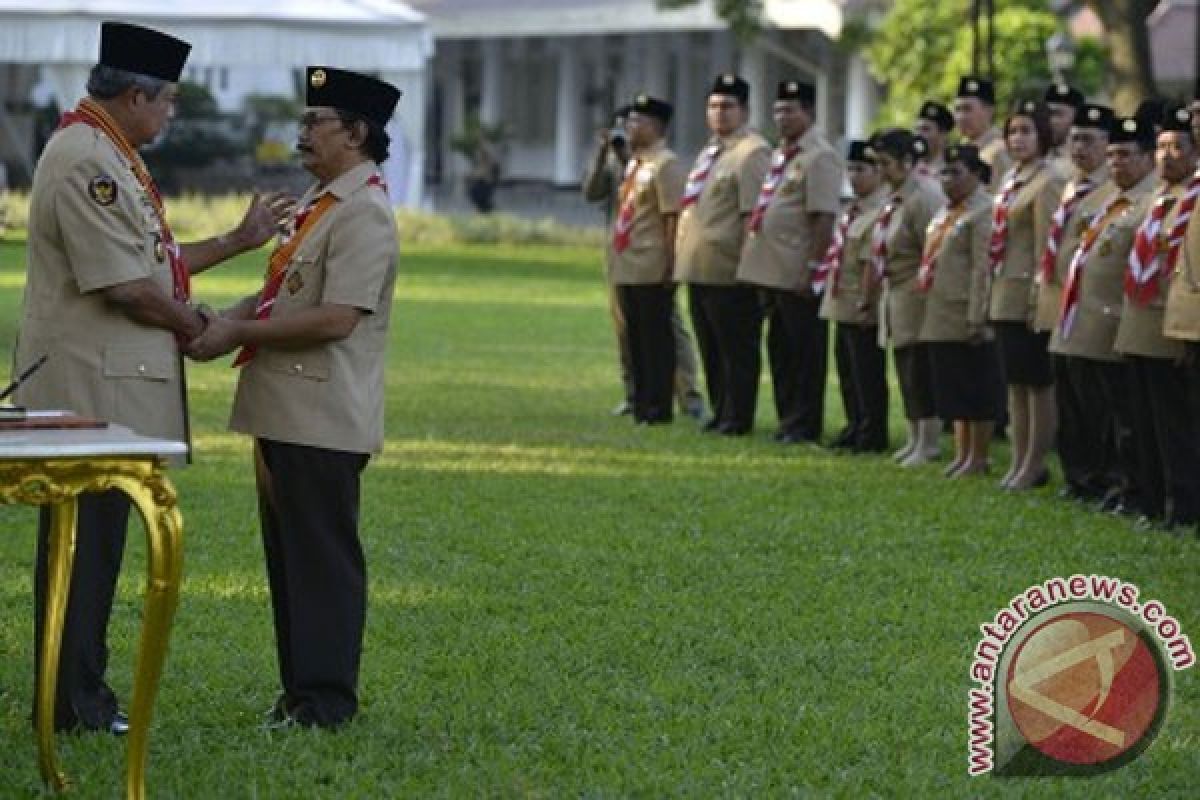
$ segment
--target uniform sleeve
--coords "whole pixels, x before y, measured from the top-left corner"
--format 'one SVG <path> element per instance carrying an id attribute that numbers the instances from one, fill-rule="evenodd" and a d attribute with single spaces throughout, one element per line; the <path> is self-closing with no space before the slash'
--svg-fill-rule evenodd
<path id="1" fill-rule="evenodd" d="M 741 213 L 749 213 L 753 211 L 764 180 L 770 168 L 771 150 L 764 144 L 757 147 L 746 156 L 739 171 L 738 180 L 738 208 Z"/>
<path id="2" fill-rule="evenodd" d="M 1040 263 L 1049 235 L 1049 231 L 1052 218 L 1062 197 L 1066 182 L 1063 176 L 1056 169 L 1050 169 L 1044 186 L 1036 199 L 1033 215 L 1034 229 L 1034 269 L 1036 275 L 1040 270 Z"/>
<path id="3" fill-rule="evenodd" d="M 334 221 L 325 264 L 325 280 L 321 302 L 355 307 L 373 314 L 381 304 L 390 299 L 380 297 L 398 253 L 394 224 L 390 217 L 390 212 L 384 205 L 371 202 L 358 204 L 348 208 Z"/>
<path id="4" fill-rule="evenodd" d="M 656 187 L 658 198 L 659 211 L 664 214 L 677 213 L 681 210 L 682 200 L 687 177 L 687 172 L 677 158 L 671 158 L 662 164 L 656 174 Z"/>
<path id="5" fill-rule="evenodd" d="M 54 211 L 75 280 L 81 292 L 89 292 L 139 279 L 150 277 L 152 273 L 146 248 L 153 245 L 139 198 L 127 183 L 119 182 L 111 169 L 93 160 L 84 160 L 67 172 L 54 194 Z"/>
<path id="6" fill-rule="evenodd" d="M 967 324 L 975 329 L 981 327 L 986 323 L 988 309 L 991 279 L 990 261 L 991 215 L 989 206 L 974 216 L 972 223 L 970 247 L 970 279 L 968 295 Z"/>
<path id="7" fill-rule="evenodd" d="M 835 213 L 840 212 L 840 199 L 843 176 L 841 166 L 835 154 L 831 150 L 821 153 L 810 166 L 806 179 L 805 209 L 811 213 L 818 212 Z"/>

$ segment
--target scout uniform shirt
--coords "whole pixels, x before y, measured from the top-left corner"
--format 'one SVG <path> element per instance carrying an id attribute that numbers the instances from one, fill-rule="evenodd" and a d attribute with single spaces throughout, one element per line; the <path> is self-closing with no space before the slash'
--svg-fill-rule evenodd
<path id="1" fill-rule="evenodd" d="M 1172 276 L 1164 273 L 1159 276 L 1160 281 L 1158 293 L 1144 305 L 1135 302 L 1127 296 L 1123 296 L 1123 310 L 1113 348 L 1119 353 L 1161 359 L 1180 360 L 1186 351 L 1183 342 L 1177 339 L 1168 338 L 1163 334 L 1165 303 Z M 1165 268 L 1167 234 L 1173 226 L 1189 181 L 1186 179 L 1169 188 L 1161 184 L 1159 188 L 1166 191 L 1171 203 L 1162 221 L 1161 232 L 1156 238 L 1157 256 L 1162 259 L 1160 270 Z M 1150 206 L 1142 216 L 1143 221 L 1155 202 L 1160 195 L 1160 190 L 1151 194 Z"/>
<path id="2" fill-rule="evenodd" d="M 1074 196 L 1085 180 L 1092 187 L 1081 199 L 1077 199 L 1062 222 L 1061 237 L 1054 252 L 1053 275 L 1047 275 L 1040 260 L 1035 279 L 1037 295 L 1033 329 L 1039 332 L 1052 331 L 1058 321 L 1062 300 L 1062 290 L 1067 278 L 1067 271 L 1088 222 L 1104 205 L 1116 187 L 1109 182 L 1109 171 L 1105 164 L 1086 176 L 1078 173 L 1064 188 L 1060 201 L 1060 205 Z M 1050 233 L 1047 238 L 1054 233 L 1054 224 L 1052 220 Z M 1044 243 L 1041 257 L 1046 253 Z"/>
<path id="3" fill-rule="evenodd" d="M 843 169 L 838 155 L 814 126 L 798 139 L 799 151 L 788 164 L 763 216 L 760 230 L 748 232 L 737 273 L 738 281 L 776 289 L 806 292 L 810 291 L 811 230 L 807 214 L 815 212 L 839 213 Z M 781 151 L 774 157 L 783 157 Z"/>
<path id="4" fill-rule="evenodd" d="M 1171 338 L 1193 342 L 1200 341 L 1200 214 L 1193 213 L 1188 223 L 1184 240 L 1170 282 L 1164 317 L 1164 334 Z"/>
<path id="5" fill-rule="evenodd" d="M 932 219 L 944 203 L 945 199 L 938 185 L 917 175 L 914 169 L 899 190 L 903 198 L 900 206 L 889 221 L 886 237 L 886 317 L 887 333 L 895 347 L 905 347 L 917 343 L 924 313 L 925 295 L 916 291 L 916 280 L 923 251 L 926 231 Z"/>
<path id="6" fill-rule="evenodd" d="M 186 441 L 186 407 L 182 362 L 172 332 L 135 322 L 107 301 L 102 289 L 149 277 L 170 297 L 174 289 L 169 257 L 156 211 L 130 166 L 107 135 L 90 125 L 79 123 L 62 128 L 50 138 L 35 172 L 30 203 L 28 242 L 29 264 L 15 365 L 20 370 L 46 353 L 48 360 L 18 391 L 18 402 L 34 409 L 58 408 L 124 425 L 145 436 Z"/>
<path id="7" fill-rule="evenodd" d="M 1069 335 L 1064 335 L 1061 316 L 1053 330 L 1049 347 L 1049 352 L 1115 363 L 1121 359 L 1113 347 L 1122 313 L 1124 276 L 1136 232 L 1153 200 L 1157 177 L 1153 170 L 1136 185 L 1122 192 L 1114 185 L 1110 191 L 1105 186 L 1100 189 L 1112 200 L 1115 194 L 1130 204 L 1124 210 L 1111 216 L 1104 225 L 1084 266 L 1075 320 Z M 1064 280 L 1064 292 L 1069 278 Z"/>
<path id="8" fill-rule="evenodd" d="M 860 204 L 860 212 L 848 226 L 840 262 L 828 277 L 819 314 L 820 318 L 842 323 L 874 327 L 878 321 L 878 307 L 881 285 L 870 277 L 871 242 L 872 232 L 885 202 L 891 193 L 890 187 L 884 184 L 871 194 L 853 201 Z"/>
<path id="9" fill-rule="evenodd" d="M 1003 137 L 999 129 L 993 126 L 976 140 L 968 140 L 968 143 L 975 145 L 979 150 L 980 159 L 991 167 L 991 180 L 987 187 L 988 191 L 994 194 L 998 192 L 1006 174 L 1012 165 L 1012 161 L 1007 152 Z"/>
<path id="10" fill-rule="evenodd" d="M 677 279 L 683 282 L 707 285 L 734 285 L 745 235 L 745 225 L 741 215 L 752 212 L 769 165 L 771 154 L 770 147 L 760 134 L 743 128 L 727 137 L 715 139 L 709 144 L 719 144 L 720 149 L 703 189 L 696 202 L 682 211 L 678 227 L 676 253 Z"/>
<path id="11" fill-rule="evenodd" d="M 271 318 L 285 317 L 325 303 L 352 306 L 365 311 L 348 338 L 295 349 L 259 348 L 240 373 L 229 429 L 269 440 L 355 453 L 379 453 L 383 443 L 385 354 L 398 250 L 396 226 L 386 194 L 373 179 L 378 166 L 368 160 L 336 178 L 323 188 L 312 187 L 300 201 L 300 208 L 327 192 L 338 200 L 318 221 L 294 252 L 271 312 Z"/>
<path id="12" fill-rule="evenodd" d="M 1014 193 L 1007 215 L 1007 235 L 1004 242 L 1003 260 L 993 276 L 989 310 L 989 318 L 997 321 L 1026 322 L 1032 320 L 1037 305 L 1033 283 L 1050 228 L 1051 218 L 1059 203 L 1065 180 L 1049 163 L 1039 159 L 1017 168 L 1016 179 L 1020 188 Z M 998 203 L 1003 195 L 1003 187 L 996 197 Z"/>
<path id="13" fill-rule="evenodd" d="M 661 284 L 667 266 L 666 215 L 679 213 L 686 177 L 686 170 L 674 153 L 660 142 L 644 152 L 636 154 L 627 165 L 631 172 L 628 180 L 622 180 L 619 190 L 630 195 L 619 199 L 615 225 L 620 225 L 620 203 L 629 203 L 632 214 L 628 236 L 630 244 L 620 253 L 616 252 L 612 236 L 609 241 L 607 258 L 611 265 L 612 279 L 615 284 Z"/>
<path id="14" fill-rule="evenodd" d="M 940 218 L 942 213 L 955 214 L 955 209 L 945 208 L 931 223 L 926 238 L 926 250 L 922 261 L 929 264 L 930 276 L 921 280 L 928 280 L 926 303 L 919 339 L 923 342 L 966 342 L 973 334 L 985 333 L 986 316 L 990 278 L 988 248 L 991 232 L 992 197 L 980 186 L 973 194 L 964 200 L 952 223 L 947 225 L 939 238 Z"/>

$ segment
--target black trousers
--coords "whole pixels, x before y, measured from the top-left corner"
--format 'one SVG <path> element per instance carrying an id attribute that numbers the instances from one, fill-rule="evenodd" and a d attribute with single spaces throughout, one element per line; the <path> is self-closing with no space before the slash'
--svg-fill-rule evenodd
<path id="1" fill-rule="evenodd" d="M 755 414 L 761 362 L 760 343 L 762 318 L 755 288 L 740 285 L 725 286 L 689 284 L 689 308 L 704 366 L 708 399 L 718 428 L 727 432 L 744 433 L 752 430 Z"/>
<path id="2" fill-rule="evenodd" d="M 794 291 L 774 289 L 760 289 L 760 302 L 768 325 L 767 350 L 780 433 L 787 434 L 814 441 L 820 437 L 823 427 L 828 345 L 828 325 L 818 314 L 821 299 L 801 295 Z"/>
<path id="3" fill-rule="evenodd" d="M 626 322 L 632 371 L 634 416 L 637 421 L 656 422 L 669 422 L 672 418 L 672 400 L 676 361 L 676 349 L 671 320 L 674 300 L 674 287 L 657 284 L 647 285 L 618 285 L 616 289 L 620 308 Z"/>
<path id="4" fill-rule="evenodd" d="M 119 490 L 79 495 L 75 552 L 64 624 L 55 702 L 54 724 L 56 731 L 80 726 L 91 729 L 106 729 L 117 710 L 117 699 L 104 678 L 108 661 L 107 630 L 124 551 L 131 500 Z M 49 548 L 50 509 L 43 505 L 39 510 L 38 538 L 35 575 L 35 677 L 40 667 L 46 600 Z"/>
<path id="5" fill-rule="evenodd" d="M 880 451 L 886 449 L 888 442 L 888 390 L 886 372 L 886 353 L 877 343 L 878 329 L 874 326 L 845 323 L 837 323 L 835 327 L 835 358 L 839 379 L 843 407 L 847 421 L 846 444 L 859 451 Z"/>
<path id="6" fill-rule="evenodd" d="M 358 536 L 360 475 L 368 460 L 366 455 L 258 439 L 256 472 L 261 526 L 274 619 L 279 668 L 286 704 L 301 723 L 333 727 L 349 720 L 357 712 L 357 688 L 366 610 L 366 563 Z"/>
<path id="7" fill-rule="evenodd" d="M 1117 455 L 1117 430 L 1112 405 L 1105 394 L 1104 385 L 1118 382 L 1124 369 L 1121 365 L 1073 356 L 1054 354 L 1053 361 L 1055 394 L 1059 417 L 1057 437 L 1057 447 L 1066 485 L 1079 496 L 1089 499 L 1099 499 L 1112 489 L 1121 485 L 1119 462 Z M 1116 372 L 1106 379 L 1104 372 Z"/>
<path id="8" fill-rule="evenodd" d="M 1195 432 L 1195 421 L 1189 417 L 1187 377 L 1183 366 L 1168 359 L 1128 356 L 1135 405 L 1134 432 L 1141 475 L 1140 483 L 1146 494 L 1148 515 L 1164 519 L 1169 524 L 1194 524 L 1200 516 L 1200 461 Z"/>
<path id="9" fill-rule="evenodd" d="M 1088 375 L 1095 377 L 1102 393 L 1107 412 L 1111 415 L 1111 426 L 1109 433 L 1111 444 L 1108 450 L 1114 486 L 1124 506 L 1133 511 L 1149 514 L 1135 433 L 1136 416 L 1145 410 L 1138 403 L 1138 393 L 1132 390 L 1133 379 L 1132 369 L 1128 363 L 1108 363 L 1085 359 L 1088 369 Z"/>

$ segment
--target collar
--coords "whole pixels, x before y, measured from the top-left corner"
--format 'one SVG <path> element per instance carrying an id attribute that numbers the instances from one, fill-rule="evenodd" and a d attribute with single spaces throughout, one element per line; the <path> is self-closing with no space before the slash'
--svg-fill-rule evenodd
<path id="1" fill-rule="evenodd" d="M 725 150 L 730 148 L 748 135 L 749 131 L 748 127 L 743 126 L 725 137 L 715 136 L 710 139 L 710 144 L 716 143 L 720 145 L 721 149 Z"/>
<path id="2" fill-rule="evenodd" d="M 1086 175 L 1076 168 L 1076 183 L 1080 182 L 1085 178 L 1090 180 L 1094 187 L 1100 187 L 1110 179 L 1109 169 L 1105 163 L 1099 167 Z"/>
<path id="3" fill-rule="evenodd" d="M 1153 192 L 1159 181 L 1156 170 L 1151 170 L 1144 178 L 1132 187 L 1128 189 L 1120 191 L 1120 194 L 1132 203 L 1136 203 L 1144 196 Z"/>
<path id="4" fill-rule="evenodd" d="M 319 189 L 314 192 L 314 197 L 326 193 L 331 193 L 339 200 L 343 200 L 365 185 L 371 177 L 378 169 L 378 165 L 368 159 L 343 173 L 328 183 L 323 189 Z"/>
<path id="5" fill-rule="evenodd" d="M 661 139 L 657 139 L 653 144 L 632 153 L 632 158 L 638 159 L 642 163 L 652 160 L 666 148 L 665 142 Z"/>

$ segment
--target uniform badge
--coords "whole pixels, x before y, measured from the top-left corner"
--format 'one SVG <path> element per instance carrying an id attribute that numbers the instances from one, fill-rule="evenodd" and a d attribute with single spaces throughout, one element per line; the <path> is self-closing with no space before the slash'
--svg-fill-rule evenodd
<path id="1" fill-rule="evenodd" d="M 1159 234 L 1156 238 L 1156 246 L 1159 253 L 1166 253 L 1170 248 L 1168 236 L 1164 234 Z"/>
<path id="2" fill-rule="evenodd" d="M 163 263 L 166 255 L 165 246 L 162 236 L 159 234 L 155 234 L 154 245 L 154 254 L 155 258 L 158 263 Z"/>
<path id="3" fill-rule="evenodd" d="M 1101 243 L 1099 250 L 1099 255 L 1102 257 L 1108 257 L 1112 252 L 1112 243 L 1106 239 L 1106 240 Z"/>
<path id="4" fill-rule="evenodd" d="M 322 69 L 316 69 L 311 74 L 310 79 L 310 83 L 313 88 L 319 89 L 325 85 L 327 78 L 326 72 Z"/>
<path id="5" fill-rule="evenodd" d="M 289 293 L 294 295 L 302 289 L 304 285 L 304 278 L 297 272 L 293 272 L 287 277 L 286 285 Z"/>
<path id="6" fill-rule="evenodd" d="M 107 175 L 98 175 L 91 180 L 88 185 L 88 193 L 93 201 L 102 206 L 110 206 L 117 200 L 118 188 L 114 179 Z"/>

